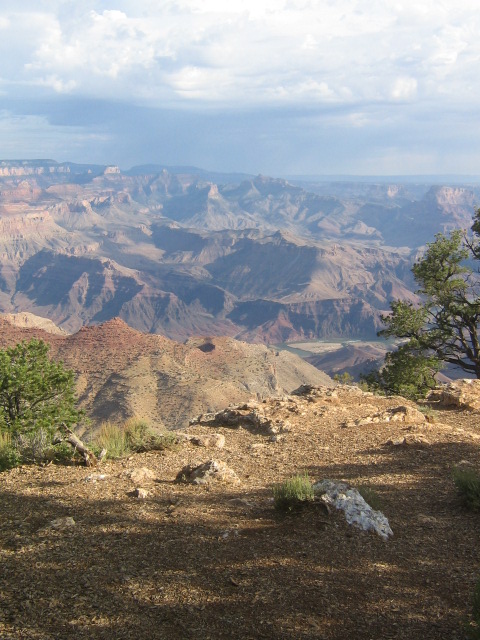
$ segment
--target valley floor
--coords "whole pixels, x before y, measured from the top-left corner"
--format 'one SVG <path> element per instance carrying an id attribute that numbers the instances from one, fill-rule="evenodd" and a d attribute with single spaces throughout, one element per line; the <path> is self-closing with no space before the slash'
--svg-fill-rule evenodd
<path id="1" fill-rule="evenodd" d="M 93 640 L 218 639 L 417 639 L 465 639 L 474 586 L 480 575 L 478 536 L 480 516 L 463 509 L 452 481 L 452 467 L 464 460 L 480 467 L 480 428 L 478 412 L 437 410 L 428 423 L 419 418 L 387 422 L 386 411 L 410 404 L 400 398 L 377 398 L 343 386 L 336 391 L 290 397 L 265 403 L 270 415 L 289 423 L 289 431 L 275 441 L 271 437 L 245 428 L 191 426 L 190 434 L 222 433 L 227 441 L 223 449 L 210 449 L 186 442 L 176 451 L 140 454 L 118 462 L 106 462 L 99 471 L 80 467 L 24 467 L 0 475 L 0 637 L 5 640 L 89 639 Z M 304 470 L 316 481 L 325 478 L 344 479 L 355 486 L 364 485 L 374 491 L 395 535 L 386 541 L 347 525 L 340 510 L 328 515 L 315 505 L 293 515 L 280 515 L 273 509 L 271 485 Z M 238 485 L 220 483 L 204 487 L 174 482 L 183 466 L 213 459 L 225 461 L 241 479 Z M 144 467 L 154 474 L 139 485 L 130 478 L 130 471 Z M 76 524 L 57 529 L 48 526 L 55 518 L 72 517 Z M 136 485 L 149 491 L 144 501 L 133 496 Z"/>

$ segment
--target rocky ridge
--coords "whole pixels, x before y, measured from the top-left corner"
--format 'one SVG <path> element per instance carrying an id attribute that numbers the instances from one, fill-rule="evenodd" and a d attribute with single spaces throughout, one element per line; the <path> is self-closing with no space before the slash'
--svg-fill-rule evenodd
<path id="1" fill-rule="evenodd" d="M 291 391 L 301 384 L 333 384 L 328 376 L 293 354 L 270 349 L 263 345 L 252 345 L 229 338 L 209 337 L 192 338 L 184 345 L 161 336 L 137 332 L 118 318 L 96 326 L 85 327 L 75 334 L 64 336 L 52 334 L 38 328 L 20 328 L 0 318 L 0 347 L 12 346 L 22 340 L 37 337 L 50 344 L 51 357 L 61 360 L 75 372 L 80 403 L 95 426 L 104 420 L 122 421 L 133 416 L 148 420 L 151 424 L 171 429 L 185 426 L 191 416 L 201 412 L 218 410 L 229 403 L 245 401 L 252 396 L 262 398 Z"/>

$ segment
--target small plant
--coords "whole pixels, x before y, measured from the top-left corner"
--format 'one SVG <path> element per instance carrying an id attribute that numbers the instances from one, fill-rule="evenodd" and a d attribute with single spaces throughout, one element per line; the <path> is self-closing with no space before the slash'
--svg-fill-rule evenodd
<path id="1" fill-rule="evenodd" d="M 461 467 L 456 467 L 453 471 L 453 479 L 466 507 L 471 510 L 480 510 L 480 475 L 474 469 Z"/>
<path id="2" fill-rule="evenodd" d="M 365 485 L 358 486 L 358 491 L 362 497 L 372 509 L 377 510 L 381 510 L 382 507 L 381 500 L 376 491 L 370 487 Z"/>
<path id="3" fill-rule="evenodd" d="M 21 457 L 18 451 L 12 443 L 10 434 L 0 432 L 0 472 L 8 470 L 18 466 L 21 462 Z"/>
<path id="4" fill-rule="evenodd" d="M 92 445 L 92 450 L 96 451 L 97 447 L 99 450 L 106 449 L 108 458 L 112 459 L 116 459 L 124 457 L 132 452 L 124 429 L 108 421 L 101 424 L 99 432 L 96 435 L 94 439 L 94 448 Z"/>
<path id="5" fill-rule="evenodd" d="M 292 511 L 298 509 L 303 506 L 308 502 L 314 500 L 314 492 L 312 484 L 307 474 L 298 474 L 273 487 L 274 508 L 280 511 Z"/>
<path id="6" fill-rule="evenodd" d="M 51 458 L 52 446 L 52 436 L 48 430 L 40 428 L 35 431 L 16 435 L 12 440 L 16 449 L 24 462 L 29 464 L 34 463 L 40 463 Z"/>
<path id="7" fill-rule="evenodd" d="M 64 465 L 68 465 L 73 463 L 75 459 L 75 452 L 71 445 L 65 442 L 60 442 L 52 447 L 50 455 L 51 455 L 51 458 L 55 464 Z"/>

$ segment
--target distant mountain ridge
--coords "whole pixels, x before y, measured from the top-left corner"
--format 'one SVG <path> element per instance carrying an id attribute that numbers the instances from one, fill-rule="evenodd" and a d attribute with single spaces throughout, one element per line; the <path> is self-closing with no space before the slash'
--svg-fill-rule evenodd
<path id="1" fill-rule="evenodd" d="M 193 335 L 225 335 L 257 342 L 276 343 L 301 339 L 374 337 L 381 324 L 379 318 L 394 297 L 416 300 L 410 267 L 424 244 L 438 232 L 468 226 L 480 197 L 480 185 L 423 185 L 407 183 L 317 183 L 308 190 L 283 179 L 217 173 L 182 166 L 171 171 L 156 165 L 124 171 L 113 165 L 94 165 L 21 160 L 0 162 L 0 312 L 29 312 L 44 316 L 69 332 L 119 316 L 134 328 L 184 341 Z"/>

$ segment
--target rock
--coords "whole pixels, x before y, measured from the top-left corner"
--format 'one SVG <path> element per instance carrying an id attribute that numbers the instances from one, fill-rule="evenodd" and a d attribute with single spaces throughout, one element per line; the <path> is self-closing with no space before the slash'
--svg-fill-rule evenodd
<path id="1" fill-rule="evenodd" d="M 265 412 L 269 408 L 265 407 L 261 408 L 257 403 L 251 403 L 230 407 L 217 413 L 210 420 L 206 421 L 201 416 L 191 423 L 199 423 L 232 427 L 236 428 L 243 427 L 255 432 L 265 435 L 273 435 L 290 431 L 290 424 L 283 420 L 270 418 Z"/>
<path id="2" fill-rule="evenodd" d="M 409 433 L 407 435 L 389 439 L 385 444 L 395 446 L 400 446 L 407 445 L 405 446 L 414 445 L 429 444 L 429 440 L 421 434 Z"/>
<path id="3" fill-rule="evenodd" d="M 224 462 L 220 461 L 210 460 L 196 467 L 186 466 L 177 474 L 176 481 L 183 482 L 188 482 L 200 485 L 208 484 L 215 481 L 225 482 L 231 484 L 239 484 L 240 480 L 234 471 L 227 466 Z"/>
<path id="4" fill-rule="evenodd" d="M 136 484 L 144 483 L 146 481 L 151 481 L 155 478 L 155 474 L 149 469 L 145 467 L 140 467 L 142 468 L 137 468 L 124 472 L 124 475 L 132 480 Z"/>
<path id="5" fill-rule="evenodd" d="M 223 434 L 215 433 L 210 435 L 202 436 L 198 436 L 190 437 L 189 439 L 192 444 L 203 447 L 223 448 L 225 444 L 225 437 Z"/>
<path id="6" fill-rule="evenodd" d="M 134 492 L 134 496 L 139 499 L 146 499 L 148 495 L 148 489 L 137 487 Z"/>
<path id="7" fill-rule="evenodd" d="M 430 393 L 427 399 L 437 401 L 444 406 L 456 407 L 474 411 L 480 410 L 480 379 L 459 379 L 450 383 L 445 387 L 440 389 L 436 389 Z"/>
<path id="8" fill-rule="evenodd" d="M 95 483 L 99 481 L 103 481 L 108 477 L 107 474 L 93 473 L 85 477 L 85 482 L 88 482 Z"/>
<path id="9" fill-rule="evenodd" d="M 356 420 L 355 423 L 358 426 L 375 423 L 401 422 L 408 423 L 421 423 L 425 422 L 425 416 L 419 411 L 416 408 L 402 405 L 385 411 L 376 413 Z"/>
<path id="10" fill-rule="evenodd" d="M 53 520 L 45 527 L 45 529 L 64 530 L 76 526 L 76 523 L 73 517 L 60 517 Z"/>
<path id="11" fill-rule="evenodd" d="M 336 508 L 344 511 L 347 522 L 361 529 L 368 531 L 373 531 L 379 535 L 382 539 L 387 540 L 389 536 L 393 535 L 393 531 L 390 527 L 388 520 L 381 511 L 377 511 L 372 509 L 360 494 L 357 489 L 351 488 L 345 483 L 326 479 L 322 481 L 315 483 L 313 487 L 316 493 L 322 494 L 324 502 L 333 504 Z"/>

